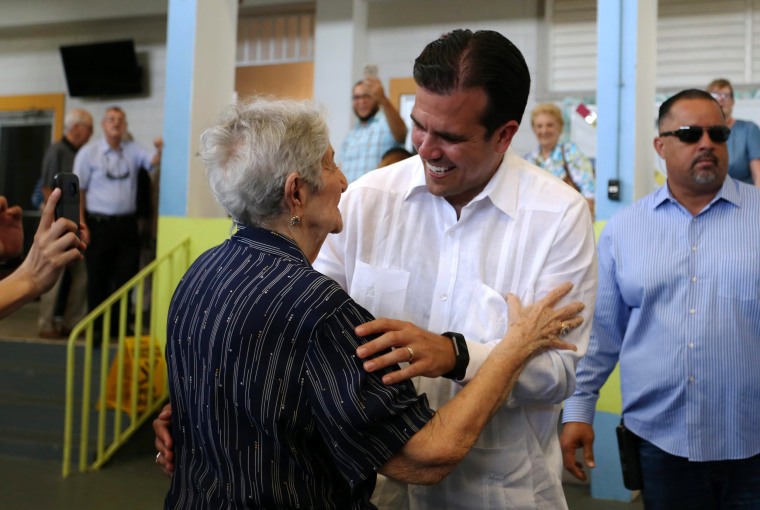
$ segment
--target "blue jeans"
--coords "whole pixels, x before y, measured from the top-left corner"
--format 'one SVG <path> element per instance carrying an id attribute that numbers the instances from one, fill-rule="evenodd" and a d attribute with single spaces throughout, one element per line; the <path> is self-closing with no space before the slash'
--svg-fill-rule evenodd
<path id="1" fill-rule="evenodd" d="M 640 456 L 642 475 L 642 493 L 646 510 L 707 510 L 760 509 L 760 454 L 747 459 L 703 462 L 692 462 L 685 458 L 668 454 L 642 438 L 640 446 Z"/>

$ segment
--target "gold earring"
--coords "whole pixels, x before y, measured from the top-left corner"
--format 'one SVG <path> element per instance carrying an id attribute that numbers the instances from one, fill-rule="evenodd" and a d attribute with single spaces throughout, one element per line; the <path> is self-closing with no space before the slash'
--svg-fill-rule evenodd
<path id="1" fill-rule="evenodd" d="M 290 225 L 292 226 L 296 226 L 300 224 L 301 222 L 301 217 L 297 215 L 293 215 L 290 220 Z"/>

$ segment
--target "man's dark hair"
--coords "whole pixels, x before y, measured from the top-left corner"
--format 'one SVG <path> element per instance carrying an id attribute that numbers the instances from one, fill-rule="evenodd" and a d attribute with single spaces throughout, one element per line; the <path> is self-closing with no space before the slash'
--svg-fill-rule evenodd
<path id="1" fill-rule="evenodd" d="M 706 91 L 698 89 L 686 89 L 672 96 L 662 103 L 659 109 L 658 120 L 658 128 L 661 128 L 663 122 L 667 119 L 674 104 L 681 100 L 686 100 L 701 99 L 713 102 L 719 109 L 723 115 L 722 109 L 717 101 Z"/>
<path id="2" fill-rule="evenodd" d="M 488 103 L 480 122 L 486 129 L 486 138 L 491 136 L 501 126 L 512 119 L 520 123 L 525 110 L 530 88 L 530 74 L 526 63 L 519 49 L 505 37 L 497 32 L 488 30 L 473 31 L 460 29 L 448 33 L 427 45 L 414 62 L 414 79 L 418 86 L 430 92 L 441 95 L 448 95 L 461 90 L 482 87 L 487 94 Z"/>

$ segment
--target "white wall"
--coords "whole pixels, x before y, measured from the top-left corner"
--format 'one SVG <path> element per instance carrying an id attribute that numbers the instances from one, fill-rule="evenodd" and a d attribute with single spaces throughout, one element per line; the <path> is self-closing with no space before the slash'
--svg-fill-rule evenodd
<path id="1" fill-rule="evenodd" d="M 151 146 L 153 138 L 160 135 L 163 119 L 163 107 L 165 72 L 165 49 L 166 17 L 156 16 L 100 21 L 62 23 L 12 28 L 0 28 L 0 67 L 2 74 L 0 81 L 0 95 L 14 95 L 68 93 L 64 73 L 58 47 L 64 45 L 123 39 L 134 39 L 139 63 L 143 68 L 144 73 L 149 73 L 147 80 L 147 94 L 139 97 L 94 99 L 66 97 L 66 108 L 83 107 L 91 112 L 95 120 L 94 138 L 101 135 L 100 121 L 107 107 L 114 104 L 120 105 L 126 112 L 130 131 L 138 142 L 147 147 Z"/>
<path id="2" fill-rule="evenodd" d="M 58 49 L 60 45 L 130 38 L 134 39 L 142 66 L 147 64 L 149 93 L 146 97 L 110 100 L 67 98 L 67 108 L 79 106 L 89 109 L 98 121 L 108 105 L 118 102 L 127 112 L 131 132 L 140 143 L 147 145 L 160 133 L 163 120 L 166 14 L 167 0 L 133 0 L 128 3 L 98 0 L 2 0 L 0 23 L 0 95 L 66 93 L 66 85 Z M 316 0 L 320 6 L 367 1 L 366 45 L 352 48 L 353 53 L 367 54 L 359 60 L 378 64 L 381 78 L 386 88 L 391 78 L 411 76 L 414 59 L 427 43 L 453 28 L 492 29 L 505 34 L 521 49 L 529 66 L 533 80 L 525 117 L 512 145 L 520 155 L 534 148 L 535 140 L 529 125 L 529 112 L 536 103 L 547 99 L 559 102 L 559 98 L 548 93 L 546 57 L 548 33 L 544 20 L 544 3 L 517 0 L 338 0 Z M 351 77 L 346 84 L 336 83 L 334 75 L 325 80 L 316 75 L 315 88 L 332 107 L 331 128 L 337 144 L 350 127 L 350 86 L 359 75 Z M 746 102 L 737 101 L 737 116 L 760 121 L 760 100 L 746 98 Z M 348 51 L 330 38 L 320 42 L 333 48 L 316 48 L 325 58 L 334 59 Z M 287 3 L 291 0 L 244 0 L 241 7 L 255 7 Z M 362 30 L 358 27 L 356 36 L 361 37 Z M 350 23 L 350 17 L 338 21 Z M 357 65 L 354 74 L 358 74 L 361 66 Z M 96 126 L 96 137 L 101 129 Z"/>
<path id="3" fill-rule="evenodd" d="M 149 15 L 165 15 L 167 11 L 167 0 L 133 0 L 123 1 L 101 0 L 2 0 L 1 5 L 0 28 L 41 25 L 56 23 L 79 22 L 87 20 L 102 20 L 118 18 L 139 17 Z"/>
<path id="4" fill-rule="evenodd" d="M 107 106 L 118 102 L 127 112 L 130 130 L 137 141 L 147 147 L 160 132 L 163 119 L 163 112 L 166 27 L 166 2 L 138 1 L 132 14 L 159 12 L 139 17 L 125 17 L 127 12 L 111 2 L 95 2 L 91 0 L 42 0 L 42 5 L 16 0 L 4 0 L 3 14 L 12 13 L 18 22 L 14 28 L 0 22 L 0 67 L 3 71 L 3 78 L 0 82 L 0 95 L 7 95 L 68 92 L 58 49 L 60 45 L 130 38 L 134 38 L 138 55 L 149 72 L 149 96 L 124 99 L 88 99 L 67 97 L 66 108 L 80 106 L 89 109 L 97 121 L 94 136 L 100 136 L 99 120 Z M 466 3 L 457 0 L 369 1 L 366 40 L 366 61 L 378 63 L 386 90 L 390 78 L 411 76 L 414 59 L 427 43 L 453 28 L 490 29 L 499 31 L 511 39 L 523 52 L 534 79 L 532 90 L 536 90 L 536 75 L 541 16 L 539 2 L 525 2 L 518 0 L 472 0 Z M 345 110 L 333 112 L 331 130 L 334 134 L 345 133 L 351 127 L 350 96 L 351 79 L 345 86 Z M 521 155 L 533 148 L 534 139 L 528 123 L 524 123 L 512 144 Z M 91 21 L 69 21 L 76 18 L 74 10 Z M 66 22 L 51 23 L 58 15 Z M 532 93 L 527 112 L 535 104 Z M 339 88 L 332 81 L 327 88 Z M 332 57 L 334 52 L 331 48 L 327 53 Z M 248 0 L 249 5 L 258 3 Z"/>

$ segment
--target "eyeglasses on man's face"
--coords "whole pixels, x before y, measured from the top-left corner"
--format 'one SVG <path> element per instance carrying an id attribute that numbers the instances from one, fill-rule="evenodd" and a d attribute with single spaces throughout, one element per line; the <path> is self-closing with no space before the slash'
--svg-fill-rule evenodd
<path id="1" fill-rule="evenodd" d="M 706 130 L 710 139 L 713 143 L 725 143 L 728 139 L 731 131 L 727 126 L 721 125 L 714 126 L 682 126 L 677 130 L 659 133 L 659 136 L 676 136 L 682 143 L 692 144 L 698 142 L 702 137 Z"/>

